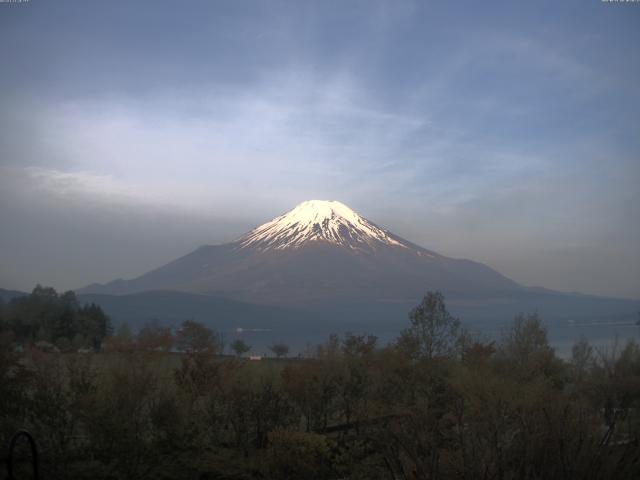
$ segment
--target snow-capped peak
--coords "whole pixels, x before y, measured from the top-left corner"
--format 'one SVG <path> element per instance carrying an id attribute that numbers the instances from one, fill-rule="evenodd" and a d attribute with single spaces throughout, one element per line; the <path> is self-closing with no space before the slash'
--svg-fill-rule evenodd
<path id="1" fill-rule="evenodd" d="M 342 203 L 337 201 L 310 200 L 301 203 L 290 211 L 262 225 L 251 231 L 238 240 L 241 248 L 248 247 L 255 247 L 261 250 L 296 248 L 301 247 L 308 242 L 326 242 L 354 249 L 371 248 L 381 244 L 403 247 L 407 247 L 386 231 L 373 224 Z"/>

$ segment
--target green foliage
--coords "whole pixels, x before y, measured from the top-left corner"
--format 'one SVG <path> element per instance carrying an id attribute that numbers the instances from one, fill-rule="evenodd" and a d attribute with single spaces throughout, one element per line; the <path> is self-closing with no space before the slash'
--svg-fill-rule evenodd
<path id="1" fill-rule="evenodd" d="M 72 340 L 78 335 L 84 337 L 86 343 L 94 349 L 100 349 L 102 341 L 105 337 L 111 334 L 111 323 L 100 307 L 94 304 L 80 305 L 73 291 L 58 294 L 53 288 L 37 285 L 30 295 L 13 299 L 2 308 L 2 319 L 0 323 L 0 333 L 11 332 L 14 338 L 14 342 L 23 345 L 43 341 L 61 345 L 65 351 L 72 348 L 73 344 Z"/>
<path id="2" fill-rule="evenodd" d="M 240 357 L 249 351 L 250 351 L 251 347 L 251 346 L 247 344 L 244 340 L 240 339 L 237 339 L 232 342 L 230 346 L 237 356 Z"/>

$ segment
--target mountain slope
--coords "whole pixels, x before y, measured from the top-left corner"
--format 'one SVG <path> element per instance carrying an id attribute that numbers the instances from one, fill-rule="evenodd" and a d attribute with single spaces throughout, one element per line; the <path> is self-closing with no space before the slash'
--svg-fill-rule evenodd
<path id="1" fill-rule="evenodd" d="M 13 290 L 9 290 L 0 288 L 0 300 L 5 301 L 3 302 L 8 302 L 14 298 L 20 297 L 28 295 L 28 293 L 20 291 Z"/>
<path id="2" fill-rule="evenodd" d="M 238 242 L 241 248 L 254 248 L 261 251 L 272 250 L 283 250 L 293 248 L 300 248 L 312 242 L 324 242 L 358 251 L 375 251 L 376 247 L 389 246 L 397 246 L 409 248 L 408 242 L 396 238 L 391 234 L 365 219 L 345 205 L 336 201 L 326 201 L 312 200 L 301 203 L 292 210 L 262 225 L 243 236 Z"/>
<path id="3" fill-rule="evenodd" d="M 251 344 L 264 349 L 271 342 L 283 340 L 299 351 L 309 342 L 322 341 L 328 334 L 349 331 L 374 333 L 384 341 L 392 340 L 406 323 L 408 312 L 428 290 L 440 290 L 445 294 L 450 312 L 491 338 L 498 338 L 504 325 L 520 312 L 538 312 L 548 325 L 550 337 L 563 349 L 583 336 L 599 343 L 616 335 L 625 338 L 636 333 L 635 323 L 640 302 L 564 293 L 521 286 L 481 263 L 449 258 L 418 246 L 379 227 L 338 202 L 309 201 L 254 229 L 235 241 L 224 245 L 204 246 L 174 261 L 131 280 L 118 280 L 105 285 L 93 285 L 81 290 L 83 300 L 99 303 L 116 323 L 129 320 L 133 325 L 152 317 L 172 325 L 190 316 L 231 334 L 237 326 L 260 329 L 254 333 L 241 333 Z"/>
<path id="4" fill-rule="evenodd" d="M 248 302 L 281 305 L 296 305 L 346 301 L 399 302 L 414 301 L 428 289 L 438 289 L 450 295 L 483 294 L 521 290 L 521 286 L 483 264 L 471 261 L 448 258 L 413 244 L 375 225 L 341 203 L 314 200 L 301 203 L 292 210 L 254 229 L 234 242 L 216 246 L 204 246 L 185 256 L 132 280 L 119 280 L 103 285 L 93 285 L 80 289 L 81 293 L 127 294 L 152 290 L 171 290 L 221 296 Z"/>

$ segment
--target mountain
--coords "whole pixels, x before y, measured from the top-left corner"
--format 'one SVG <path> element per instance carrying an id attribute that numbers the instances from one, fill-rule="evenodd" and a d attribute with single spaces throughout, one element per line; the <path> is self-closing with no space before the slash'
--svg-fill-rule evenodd
<path id="1" fill-rule="evenodd" d="M 233 242 L 221 245 L 203 246 L 176 260 L 131 280 L 117 280 L 104 285 L 94 284 L 78 291 L 83 301 L 95 301 L 117 322 L 128 321 L 134 325 L 152 317 L 170 324 L 191 317 L 232 333 L 237 326 L 258 329 L 249 339 L 251 344 L 265 346 L 269 342 L 285 340 L 301 350 L 307 342 L 321 341 L 329 333 L 367 331 L 389 341 L 406 325 L 408 312 L 428 290 L 439 290 L 445 294 L 450 311 L 471 326 L 489 336 L 497 336 L 504 325 L 520 312 L 538 312 L 548 325 L 550 338 L 564 349 L 583 336 L 597 343 L 635 335 L 640 302 L 561 292 L 522 286 L 487 266 L 470 260 L 453 259 L 416 245 L 376 225 L 341 203 L 314 200 L 301 203 L 292 210 L 252 230 Z"/>
<path id="2" fill-rule="evenodd" d="M 598 344 L 605 344 L 615 337 L 625 338 L 636 335 L 636 320 L 640 302 L 561 292 L 522 286 L 483 264 L 469 260 L 450 258 L 412 243 L 378 226 L 339 202 L 311 200 L 300 204 L 290 211 L 252 230 L 233 242 L 221 245 L 207 245 L 156 269 L 130 280 L 116 280 L 103 285 L 93 284 L 78 291 L 82 302 L 92 301 L 102 306 L 115 322 L 127 321 L 135 327 L 151 317 L 172 325 L 185 318 L 194 318 L 235 336 L 236 328 L 249 328 L 240 334 L 253 345 L 265 348 L 272 341 L 286 341 L 300 352 L 308 342 L 320 342 L 327 334 L 349 331 L 374 333 L 384 341 L 392 340 L 406 324 L 408 312 L 429 289 L 444 292 L 451 312 L 473 328 L 494 339 L 507 322 L 520 312 L 538 312 L 547 323 L 551 340 L 566 354 L 572 343 L 584 337 Z"/>
<path id="3" fill-rule="evenodd" d="M 20 291 L 13 290 L 9 290 L 0 288 L 0 300 L 5 302 L 9 302 L 11 299 L 28 295 L 28 293 Z"/>
<path id="4" fill-rule="evenodd" d="M 497 336 L 501 328 L 519 312 L 538 312 L 548 324 L 550 337 L 563 349 L 583 336 L 599 343 L 619 335 L 622 339 L 637 334 L 636 320 L 640 302 L 558 292 L 520 285 L 487 266 L 470 260 L 450 258 L 412 243 L 376 225 L 340 202 L 312 200 L 299 204 L 295 208 L 252 230 L 233 242 L 221 245 L 207 245 L 137 278 L 90 285 L 77 291 L 81 303 L 97 303 L 118 324 L 126 321 L 135 329 L 151 318 L 173 326 L 189 317 L 205 323 L 224 333 L 228 339 L 240 335 L 256 347 L 265 348 L 273 341 L 285 341 L 300 352 L 307 343 L 322 341 L 328 333 L 367 332 L 377 335 L 384 341 L 392 340 L 406 324 L 408 312 L 429 289 L 445 293 L 448 309 L 468 325 L 491 337 Z M 21 292 L 0 291 L 0 298 L 9 298 Z"/>
<path id="5" fill-rule="evenodd" d="M 219 296 L 239 301 L 262 304 L 296 306 L 346 302 L 415 303 L 426 290 L 437 289 L 449 296 L 483 295 L 488 296 L 521 291 L 525 288 L 485 265 L 469 260 L 453 259 L 418 246 L 379 227 L 340 202 L 312 200 L 301 203 L 292 210 L 252 230 L 234 242 L 213 246 L 203 246 L 183 257 L 132 280 L 118 280 L 102 285 L 96 284 L 80 289 L 79 293 L 128 294 L 154 290 L 169 290 Z"/>

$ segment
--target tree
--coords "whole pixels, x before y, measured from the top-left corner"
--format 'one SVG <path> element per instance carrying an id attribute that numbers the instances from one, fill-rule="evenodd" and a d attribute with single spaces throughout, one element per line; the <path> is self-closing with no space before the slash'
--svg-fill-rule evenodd
<path id="1" fill-rule="evenodd" d="M 221 350 L 221 339 L 218 333 L 198 322 L 193 320 L 185 320 L 176 332 L 175 339 L 176 349 L 189 353 L 208 352 L 215 353 Z"/>
<path id="2" fill-rule="evenodd" d="M 527 315 L 521 314 L 516 316 L 510 328 L 504 332 L 499 351 L 499 356 L 503 363 L 505 371 L 523 380 L 529 380 L 538 375 L 552 376 L 561 368 L 554 354 L 553 350 L 549 345 L 547 337 L 547 331 L 537 313 Z"/>
<path id="3" fill-rule="evenodd" d="M 80 333 L 76 333 L 72 340 L 72 345 L 73 349 L 77 350 L 79 349 L 86 348 L 87 346 L 87 340 L 85 336 Z"/>
<path id="4" fill-rule="evenodd" d="M 574 381 L 580 382 L 586 377 L 588 372 L 594 364 L 595 360 L 594 349 L 584 337 L 572 346 L 572 355 L 570 363 Z"/>
<path id="5" fill-rule="evenodd" d="M 619 349 L 617 338 L 611 348 L 602 347 L 597 349 L 597 357 L 590 380 L 593 384 L 593 399 L 603 413 L 605 421 L 610 430 L 609 437 L 630 414 L 636 430 L 635 437 L 640 439 L 640 415 L 636 412 L 640 411 L 640 346 L 631 338 L 622 350 Z"/>
<path id="6" fill-rule="evenodd" d="M 60 295 L 59 294 L 59 299 L 63 306 L 72 310 L 77 310 L 79 307 L 79 303 L 76 296 L 75 291 L 70 290 Z"/>
<path id="7" fill-rule="evenodd" d="M 105 341 L 105 349 L 109 351 L 130 352 L 134 346 L 134 338 L 128 324 L 125 322 L 119 325 L 114 335 L 106 338 Z"/>
<path id="8" fill-rule="evenodd" d="M 49 300 L 55 300 L 59 297 L 55 289 L 51 287 L 44 287 L 38 283 L 32 291 L 31 297 L 40 299 Z"/>
<path id="9" fill-rule="evenodd" d="M 5 350 L 9 351 L 13 348 L 13 344 L 15 340 L 15 333 L 10 329 L 0 329 L 0 351 Z"/>
<path id="10" fill-rule="evenodd" d="M 378 338 L 373 335 L 355 335 L 348 332 L 342 340 L 342 352 L 349 357 L 358 357 L 365 356 L 372 353 L 375 349 Z"/>
<path id="11" fill-rule="evenodd" d="M 55 346 L 62 352 L 68 352 L 72 350 L 72 344 L 68 337 L 61 336 L 57 338 L 55 342 Z"/>
<path id="12" fill-rule="evenodd" d="M 334 359 L 339 357 L 340 351 L 340 339 L 338 335 L 334 334 L 330 334 L 327 340 L 322 344 L 317 345 L 316 350 L 315 357 L 323 359 Z"/>
<path id="13" fill-rule="evenodd" d="M 285 344 L 281 343 L 276 343 L 270 347 L 270 350 L 275 354 L 277 358 L 285 357 L 288 355 L 289 351 L 289 346 Z"/>
<path id="14" fill-rule="evenodd" d="M 283 385 L 288 397 L 295 403 L 305 419 L 307 432 L 316 431 L 323 431 L 328 425 L 335 408 L 337 391 L 336 378 L 339 373 L 335 361 L 327 356 L 322 359 L 314 358 L 299 362 L 294 362 L 287 365 L 282 372 Z"/>
<path id="15" fill-rule="evenodd" d="M 53 328 L 53 333 L 52 337 L 57 340 L 59 338 L 64 338 L 68 339 L 73 337 L 75 333 L 78 329 L 76 323 L 76 313 L 71 306 L 65 306 L 61 314 L 58 318 Z"/>
<path id="16" fill-rule="evenodd" d="M 173 336 L 170 328 L 161 326 L 161 324 L 155 319 L 146 323 L 144 327 L 138 332 L 138 348 L 145 350 L 158 350 L 169 351 L 173 345 Z"/>
<path id="17" fill-rule="evenodd" d="M 337 478 L 336 473 L 333 469 L 331 451 L 332 444 L 328 438 L 320 434 L 291 431 L 281 429 L 277 429 L 269 433 L 269 440 L 265 464 L 269 477 L 282 480 L 308 478 L 322 479 Z"/>
<path id="18" fill-rule="evenodd" d="M 248 352 L 251 348 L 251 346 L 247 344 L 241 339 L 236 339 L 231 343 L 231 347 L 238 357 L 242 356 L 244 353 Z"/>
<path id="19" fill-rule="evenodd" d="M 398 341 L 398 347 L 414 359 L 421 358 L 431 359 L 435 357 L 452 356 L 457 352 L 461 336 L 460 321 L 447 311 L 443 295 L 439 292 L 428 292 L 424 297 L 419 305 L 412 310 L 409 315 L 411 326 L 403 331 Z"/>
<path id="20" fill-rule="evenodd" d="M 95 349 L 99 349 L 103 339 L 107 336 L 111 335 L 113 330 L 110 318 L 104 312 L 101 307 L 93 303 L 82 306 L 77 311 L 77 323 L 79 326 L 79 331 L 90 339 Z"/>
<path id="21" fill-rule="evenodd" d="M 17 340 L 21 342 L 33 342 L 39 339 L 56 342 L 58 338 L 72 339 L 79 334 L 86 337 L 87 341 L 92 343 L 94 348 L 99 349 L 104 337 L 111 333 L 111 323 L 109 318 L 98 305 L 90 304 L 81 306 L 74 292 L 68 291 L 59 295 L 53 288 L 37 285 L 30 295 L 13 298 L 7 306 L 4 315 L 4 323 L 14 331 Z"/>

